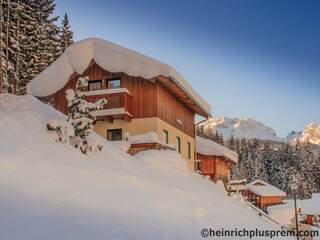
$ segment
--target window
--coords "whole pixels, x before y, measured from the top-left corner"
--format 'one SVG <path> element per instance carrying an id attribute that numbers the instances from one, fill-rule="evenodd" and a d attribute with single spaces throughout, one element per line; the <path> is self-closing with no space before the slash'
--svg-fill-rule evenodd
<path id="1" fill-rule="evenodd" d="M 88 90 L 90 91 L 101 90 L 102 88 L 102 80 L 91 80 L 90 82 L 89 80 Z"/>
<path id="2" fill-rule="evenodd" d="M 191 159 L 191 146 L 190 142 L 187 142 L 187 153 L 188 159 Z"/>
<path id="3" fill-rule="evenodd" d="M 163 130 L 163 143 L 168 144 L 168 131 L 167 130 Z"/>
<path id="4" fill-rule="evenodd" d="M 177 153 L 181 153 L 181 141 L 180 137 L 177 136 L 176 139 L 176 150 L 179 152 Z"/>
<path id="5" fill-rule="evenodd" d="M 107 88 L 109 89 L 113 89 L 120 88 L 121 86 L 121 80 L 120 78 L 118 79 L 113 79 L 107 80 Z"/>
<path id="6" fill-rule="evenodd" d="M 122 129 L 108 129 L 107 132 L 107 140 L 112 141 L 117 141 L 122 140 Z"/>

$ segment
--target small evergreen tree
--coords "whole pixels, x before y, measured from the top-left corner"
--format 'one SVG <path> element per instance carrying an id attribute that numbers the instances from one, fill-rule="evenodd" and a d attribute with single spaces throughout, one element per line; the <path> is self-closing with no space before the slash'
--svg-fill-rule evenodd
<path id="1" fill-rule="evenodd" d="M 66 49 L 66 48 L 70 46 L 73 42 L 73 33 L 71 30 L 71 28 L 68 15 L 67 16 L 66 12 L 62 20 L 60 34 L 60 47 L 62 54 Z"/>
<path id="2" fill-rule="evenodd" d="M 219 139 L 219 144 L 224 145 L 224 140 L 223 135 L 221 132 Z"/>
<path id="3" fill-rule="evenodd" d="M 88 84 L 88 77 L 80 77 L 76 84 L 75 90 L 69 88 L 66 92 L 66 97 L 68 101 L 69 112 L 68 116 L 68 120 L 74 128 L 74 138 L 72 139 L 72 143 L 75 147 L 79 147 L 84 154 L 92 147 L 88 141 L 88 137 L 92 132 L 93 128 L 93 124 L 96 119 L 94 113 L 96 111 L 103 109 L 103 106 L 107 103 L 106 99 L 100 99 L 94 103 L 88 102 L 84 99 L 84 94 L 82 90 L 87 88 Z"/>

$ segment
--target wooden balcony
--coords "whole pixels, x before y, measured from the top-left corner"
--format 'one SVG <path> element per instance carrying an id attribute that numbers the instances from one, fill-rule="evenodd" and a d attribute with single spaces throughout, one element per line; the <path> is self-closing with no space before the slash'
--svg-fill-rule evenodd
<path id="1" fill-rule="evenodd" d="M 107 104 L 103 107 L 105 108 L 94 113 L 98 120 L 105 120 L 112 121 L 116 119 L 123 119 L 129 121 L 133 118 L 132 111 L 132 96 L 130 92 L 125 88 L 120 88 L 118 89 L 106 89 L 93 91 L 89 91 L 85 93 L 85 98 L 87 101 L 94 102 L 100 99 L 104 98 L 107 100 Z"/>

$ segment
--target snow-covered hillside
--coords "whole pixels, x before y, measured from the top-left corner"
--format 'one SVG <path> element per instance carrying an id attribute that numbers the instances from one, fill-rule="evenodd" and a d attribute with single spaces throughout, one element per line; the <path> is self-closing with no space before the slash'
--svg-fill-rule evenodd
<path id="1" fill-rule="evenodd" d="M 290 141 L 295 142 L 298 140 L 303 143 L 309 143 L 317 145 L 320 145 L 320 124 L 313 123 L 309 123 L 305 128 L 303 132 L 299 132 L 287 139 Z"/>
<path id="2" fill-rule="evenodd" d="M 70 145 L 55 142 L 53 135 L 46 130 L 46 122 L 52 118 L 65 118 L 65 116 L 31 96 L 0 95 L 0 226 L 1 240 L 58 240 L 147 239 L 201 239 L 200 230 L 205 227 L 229 229 L 234 227 L 252 229 L 256 228 L 265 229 L 277 228 L 254 214 L 237 199 L 227 197 L 222 187 L 186 170 L 185 162 L 173 151 L 156 152 L 152 151 L 141 153 L 132 158 L 123 151 L 97 135 L 92 136 L 104 146 L 104 151 L 85 155 Z"/>
<path id="3" fill-rule="evenodd" d="M 279 141 L 283 140 L 277 136 L 275 130 L 265 125 L 261 122 L 255 120 L 251 118 L 229 118 L 222 116 L 223 117 L 212 118 L 208 120 L 201 124 L 204 128 L 204 130 L 211 128 L 215 132 L 217 131 L 222 134 L 225 139 L 229 139 L 232 134 L 236 138 L 254 138 L 266 140 Z"/>

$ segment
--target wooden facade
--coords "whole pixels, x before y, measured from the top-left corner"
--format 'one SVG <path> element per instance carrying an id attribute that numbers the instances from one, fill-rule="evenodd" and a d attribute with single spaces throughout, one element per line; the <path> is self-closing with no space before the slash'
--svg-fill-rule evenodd
<path id="1" fill-rule="evenodd" d="M 194 104 L 187 104 L 190 99 L 188 99 L 178 90 L 170 85 L 165 85 L 163 77 L 151 79 L 146 79 L 139 77 L 130 76 L 124 73 L 112 73 L 105 70 L 92 61 L 88 68 L 81 76 L 88 76 L 90 80 L 103 80 L 101 88 L 106 89 L 105 79 L 121 79 L 121 88 L 127 89 L 129 93 L 121 93 L 102 95 L 104 94 L 87 97 L 90 102 L 100 98 L 106 98 L 108 102 L 104 109 L 124 108 L 128 114 L 124 114 L 115 116 L 109 116 L 105 118 L 111 121 L 114 119 L 125 119 L 130 121 L 130 118 L 144 118 L 157 117 L 177 128 L 188 135 L 194 138 L 195 136 L 195 128 L 194 123 L 195 113 L 203 114 L 200 109 L 195 108 Z M 51 96 L 47 98 L 55 108 L 64 113 L 68 112 L 67 102 L 65 93 L 67 89 L 74 88 L 79 75 L 77 74 L 73 74 L 67 84 L 61 89 Z"/>
<path id="2" fill-rule="evenodd" d="M 226 184 L 228 183 L 229 179 L 230 167 L 231 169 L 232 162 L 221 156 L 208 155 L 204 155 L 199 153 L 197 153 L 197 158 L 199 162 L 198 165 L 198 170 L 200 171 L 201 175 L 208 176 L 209 176 L 211 180 L 215 182 L 219 180 L 221 180 Z"/>

